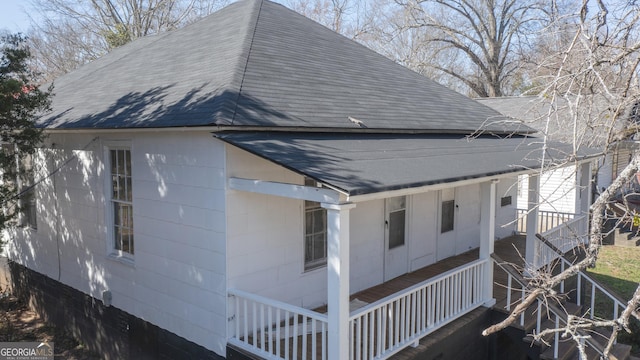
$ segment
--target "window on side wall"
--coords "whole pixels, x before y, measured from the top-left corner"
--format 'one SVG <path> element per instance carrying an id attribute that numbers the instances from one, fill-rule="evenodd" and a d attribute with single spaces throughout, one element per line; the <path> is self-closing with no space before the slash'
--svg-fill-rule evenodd
<path id="1" fill-rule="evenodd" d="M 9 144 L 1 144 L 3 156 L 13 157 L 13 170 L 2 175 L 2 180 L 4 184 L 14 191 L 17 196 L 11 201 L 5 203 L 2 210 L 7 217 L 12 217 L 13 221 L 21 226 L 33 229 L 37 229 L 36 207 L 37 207 L 34 184 L 35 184 L 34 176 L 33 159 L 33 154 L 18 154 L 14 146 Z"/>
<path id="2" fill-rule="evenodd" d="M 325 266 L 327 261 L 327 213 L 326 209 L 322 208 L 320 203 L 311 201 L 304 201 L 304 247 L 305 251 L 304 258 L 304 270 L 307 271 Z M 305 186 L 317 186 L 317 183 L 311 179 L 305 179 Z"/>
<path id="3" fill-rule="evenodd" d="M 134 254 L 134 228 L 133 215 L 132 192 L 132 177 L 131 150 L 128 146 L 108 147 L 109 189 L 109 209 L 111 216 L 110 226 L 111 250 L 116 255 L 126 257 L 132 257 Z"/>

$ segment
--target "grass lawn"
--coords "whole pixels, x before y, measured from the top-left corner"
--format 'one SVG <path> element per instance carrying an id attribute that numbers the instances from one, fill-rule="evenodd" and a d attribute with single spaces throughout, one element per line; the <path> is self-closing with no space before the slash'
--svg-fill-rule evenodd
<path id="1" fill-rule="evenodd" d="M 611 290 L 615 292 L 626 301 L 631 298 L 637 287 L 640 282 L 640 247 L 625 247 L 608 245 L 602 247 L 600 251 L 598 260 L 594 269 L 589 269 L 588 272 L 597 280 Z M 620 342 L 629 344 L 633 346 L 633 354 L 637 356 L 640 352 L 640 325 L 638 321 L 632 321 L 631 327 L 634 334 L 621 334 L 618 339 Z M 612 303 L 603 299 L 601 296 L 596 296 L 595 313 L 603 317 L 608 318 L 612 318 Z"/>
<path id="2" fill-rule="evenodd" d="M 598 260 L 595 268 L 587 270 L 589 273 L 613 290 L 619 295 L 625 299 L 630 299 L 640 282 L 640 247 L 625 247 L 608 245 L 602 247 L 600 251 Z"/>

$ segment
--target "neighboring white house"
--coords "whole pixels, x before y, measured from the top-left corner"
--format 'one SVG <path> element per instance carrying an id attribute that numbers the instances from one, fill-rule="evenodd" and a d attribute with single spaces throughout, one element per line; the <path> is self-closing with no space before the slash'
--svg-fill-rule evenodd
<path id="1" fill-rule="evenodd" d="M 576 142 L 580 147 L 589 146 L 602 149 L 608 141 L 609 127 L 617 127 L 624 126 L 624 121 L 635 121 L 635 115 L 629 114 L 628 119 L 613 125 L 606 120 L 612 118 L 611 110 L 604 98 L 593 96 L 587 105 L 580 105 L 579 111 L 573 110 L 566 99 L 557 99 L 554 103 L 549 99 L 536 96 L 509 97 L 477 99 L 482 103 L 504 114 L 547 134 L 549 139 L 568 142 Z M 545 170 L 540 176 L 539 210 L 544 213 L 558 213 L 573 214 L 578 212 L 580 201 L 573 179 L 578 179 L 583 175 L 578 167 L 568 166 L 558 169 Z M 631 139 L 614 142 L 610 151 L 598 161 L 592 175 L 594 184 L 592 191 L 599 191 L 609 186 L 619 173 L 629 162 L 633 153 L 637 147 L 637 143 Z M 528 176 L 524 175 L 519 177 L 517 204 L 518 209 L 528 209 Z M 579 118 L 577 125 L 573 123 L 576 117 Z"/>
<path id="2" fill-rule="evenodd" d="M 492 306 L 492 243 L 515 232 L 517 176 L 536 173 L 543 149 L 531 128 L 499 122 L 483 126 L 487 119 L 503 118 L 498 112 L 439 85 L 273 2 L 243 0 L 183 29 L 137 40 L 56 80 L 51 113 L 40 119 L 49 136 L 35 158 L 35 223 L 9 231 L 6 253 L 22 273 L 38 273 L 71 289 L 68 301 L 82 293 L 100 311 L 113 311 L 150 324 L 223 357 L 229 342 L 240 346 L 249 338 L 274 337 L 269 328 L 305 317 L 299 331 L 323 334 L 328 359 L 349 359 L 349 295 L 471 249 L 480 248 L 480 257 L 453 280 L 450 293 L 461 297 L 442 324 L 481 306 Z M 587 173 L 594 154 L 581 149 L 575 163 Z M 292 337 L 297 328 L 285 326 L 278 338 Z M 415 338 L 401 340 L 390 354 L 414 342 Z M 564 149 L 559 145 L 547 150 L 560 160 Z M 309 313 L 322 305 L 328 305 L 328 314 Z M 579 186 L 588 187 L 588 178 L 578 177 Z M 466 137 L 482 127 L 484 136 Z M 398 313 L 387 321 L 400 321 Z"/>

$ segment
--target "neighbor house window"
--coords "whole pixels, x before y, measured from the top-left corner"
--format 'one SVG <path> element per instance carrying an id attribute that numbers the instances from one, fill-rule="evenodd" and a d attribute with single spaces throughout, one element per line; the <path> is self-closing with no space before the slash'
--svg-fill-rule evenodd
<path id="1" fill-rule="evenodd" d="M 455 201 L 453 200 L 442 201 L 441 208 L 441 233 L 448 232 L 454 230 L 455 205 Z"/>
<path id="2" fill-rule="evenodd" d="M 134 255 L 134 232 L 132 198 L 131 151 L 129 148 L 119 148 L 109 148 L 110 176 L 110 200 L 112 212 L 112 229 L 113 249 L 121 255 Z"/>
<path id="3" fill-rule="evenodd" d="M 304 223 L 305 235 L 304 242 L 305 252 L 304 256 L 305 260 L 304 270 L 311 270 L 326 265 L 327 259 L 327 210 L 321 207 L 320 203 L 311 201 L 304 201 Z M 317 186 L 316 181 L 309 179 L 305 179 L 305 186 Z"/>
<path id="4" fill-rule="evenodd" d="M 11 157 L 14 161 L 12 167 L 13 169 L 2 175 L 2 180 L 4 185 L 15 191 L 17 195 L 14 199 L 6 203 L 3 209 L 5 216 L 14 216 L 14 220 L 21 226 L 37 229 L 36 212 L 36 201 L 34 183 L 33 154 L 18 154 L 14 146 L 9 144 L 1 144 L 3 156 Z"/>

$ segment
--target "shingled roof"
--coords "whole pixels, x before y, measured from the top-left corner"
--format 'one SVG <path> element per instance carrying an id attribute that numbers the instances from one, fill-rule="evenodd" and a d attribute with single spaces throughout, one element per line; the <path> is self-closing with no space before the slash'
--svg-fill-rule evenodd
<path id="1" fill-rule="evenodd" d="M 367 131 L 393 131 L 402 130 L 444 133 L 468 133 L 480 129 L 495 133 L 516 131 L 522 133 L 531 132 L 530 128 L 511 122 L 497 111 L 442 86 L 278 4 L 260 0 L 244 0 L 233 4 L 185 28 L 136 40 L 56 80 L 51 114 L 41 119 L 40 125 L 50 128 L 82 129 L 87 128 L 147 128 L 203 126 L 304 129 L 319 128 L 338 130 L 367 128 Z"/>

